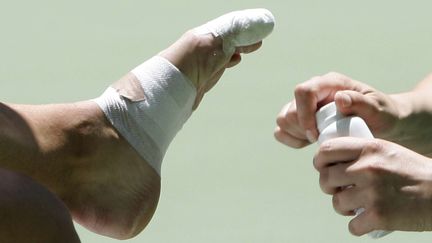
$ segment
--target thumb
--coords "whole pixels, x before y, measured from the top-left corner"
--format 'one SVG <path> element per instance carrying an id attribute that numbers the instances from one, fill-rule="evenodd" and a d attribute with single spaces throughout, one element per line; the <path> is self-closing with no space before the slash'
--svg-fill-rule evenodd
<path id="1" fill-rule="evenodd" d="M 370 96 L 361 93 L 356 91 L 348 90 L 342 90 L 344 91 L 339 91 L 335 94 L 334 99 L 337 107 L 340 112 L 344 115 L 355 115 L 360 117 L 367 121 L 373 116 L 376 115 L 377 108 L 376 107 L 376 101 Z"/>

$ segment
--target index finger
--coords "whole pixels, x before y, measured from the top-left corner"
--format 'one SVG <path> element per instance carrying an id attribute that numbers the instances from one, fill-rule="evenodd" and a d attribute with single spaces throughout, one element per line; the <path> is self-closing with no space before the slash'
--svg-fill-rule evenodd
<path id="1" fill-rule="evenodd" d="M 314 158 L 314 165 L 317 170 L 320 171 L 323 169 L 336 163 L 347 162 L 357 160 L 363 151 L 366 143 L 366 139 L 361 138 L 347 137 L 339 137 L 341 138 L 336 138 L 326 141 L 320 146 L 318 151 Z"/>
<path id="2" fill-rule="evenodd" d="M 299 124 L 305 131 L 311 143 L 317 140 L 319 134 L 316 123 L 315 114 L 320 107 L 334 100 L 334 96 L 337 91 L 344 90 L 354 90 L 360 92 L 369 86 L 360 83 L 340 74 L 334 73 L 330 73 L 323 76 L 318 76 L 298 85 L 295 90 L 295 96 L 297 108 Z"/>

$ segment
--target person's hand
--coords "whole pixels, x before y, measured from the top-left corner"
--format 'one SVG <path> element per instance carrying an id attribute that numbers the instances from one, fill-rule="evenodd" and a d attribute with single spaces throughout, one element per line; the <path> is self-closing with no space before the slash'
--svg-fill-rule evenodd
<path id="1" fill-rule="evenodd" d="M 324 192 L 333 196 L 333 206 L 338 213 L 348 216 L 354 215 L 354 209 L 365 208 L 364 212 L 354 218 L 349 224 L 349 229 L 352 234 L 359 236 L 375 230 L 388 230 L 421 231 L 432 230 L 432 173 L 432 160 L 394 143 L 378 139 L 366 139 L 347 137 L 326 140 L 320 147 L 318 152 L 314 158 L 314 165 L 320 174 L 320 186 Z"/>
<path id="2" fill-rule="evenodd" d="M 339 111 L 343 114 L 348 115 L 355 115 L 363 118 L 371 130 L 374 136 L 391 140 L 397 123 L 401 115 L 404 105 L 399 104 L 398 99 L 393 96 L 387 95 L 363 83 L 354 80 L 341 74 L 335 73 L 329 73 L 322 76 L 318 76 L 300 84 L 295 89 L 295 99 L 290 102 L 282 109 L 277 118 L 277 126 L 274 134 L 276 139 L 282 143 L 294 148 L 301 148 L 317 140 L 319 134 L 316 125 L 315 114 L 319 108 L 328 103 L 335 101 Z"/>

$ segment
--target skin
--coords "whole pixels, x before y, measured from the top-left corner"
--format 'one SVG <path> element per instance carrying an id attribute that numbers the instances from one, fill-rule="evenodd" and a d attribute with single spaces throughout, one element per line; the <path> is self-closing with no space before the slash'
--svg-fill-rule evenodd
<path id="1" fill-rule="evenodd" d="M 298 85 L 295 90 L 295 99 L 285 106 L 278 116 L 275 136 L 278 141 L 293 148 L 301 148 L 316 141 L 318 134 L 315 118 L 316 111 L 325 104 L 335 101 L 339 111 L 346 115 L 360 116 L 365 120 L 376 139 L 367 139 L 347 137 L 332 139 L 322 143 L 314 159 L 314 165 L 320 175 L 320 187 L 326 193 L 332 195 L 334 208 L 339 213 L 346 216 L 353 216 L 356 208 L 364 208 L 365 212 L 355 217 L 349 224 L 349 229 L 352 234 L 359 236 L 375 230 L 392 230 L 421 231 L 432 230 L 432 162 L 429 157 L 432 153 L 432 99 L 430 95 L 432 90 L 432 75 L 422 81 L 411 91 L 404 93 L 387 95 L 363 83 L 337 73 L 330 73 L 325 75 L 315 77 Z"/>
<path id="2" fill-rule="evenodd" d="M 0 234 L 2 242 L 6 242 L 23 243 L 34 242 L 55 243 L 59 242 L 72 243 L 79 243 L 80 241 L 77 234 L 74 229 L 71 217 L 65 205 L 56 197 L 45 188 L 30 178 L 20 174 L 2 169 L 0 169 L 0 175 L 2 179 L 0 186 L 0 192 L 2 196 L 0 199 L 0 215 L 2 220 L 0 220 Z"/>
<path id="3" fill-rule="evenodd" d="M 75 221 L 96 233 L 119 239 L 132 238 L 142 231 L 149 222 L 155 211 L 160 193 L 160 177 L 149 165 L 110 124 L 98 106 L 93 101 L 84 101 L 71 104 L 33 105 L 0 104 L 0 163 L 0 167 L 24 174 L 43 185 L 64 202 Z M 196 109 L 203 97 L 218 81 L 226 69 L 237 65 L 241 60 L 241 53 L 253 52 L 261 46 L 261 42 L 250 46 L 237 48 L 233 54 L 223 53 L 222 40 L 214 37 L 210 34 L 197 36 L 188 30 L 179 40 L 159 54 L 177 66 L 194 84 L 198 93 L 194 108 Z M 129 78 L 134 75 L 129 73 L 123 78 Z"/>
<path id="4" fill-rule="evenodd" d="M 317 76 L 297 85 L 295 89 L 295 99 L 284 106 L 277 118 L 277 126 L 274 134 L 276 139 L 282 143 L 294 148 L 302 148 L 316 141 L 318 137 L 318 131 L 316 125 L 315 114 L 318 109 L 328 103 L 335 101 L 339 111 L 345 115 L 353 115 L 361 117 L 366 121 L 374 136 L 400 144 L 424 155 L 430 155 L 432 151 L 432 144 L 428 142 L 432 134 L 432 127 L 428 125 L 432 120 L 432 98 L 429 93 L 432 89 L 432 74 L 419 83 L 413 90 L 408 92 L 388 95 L 375 89 L 364 83 L 357 81 L 338 73 L 331 72 L 322 76 Z M 418 127 L 422 127 L 421 131 Z"/>
<path id="5" fill-rule="evenodd" d="M 334 209 L 340 214 L 346 216 L 353 216 L 355 209 L 364 208 L 364 212 L 349 222 L 349 231 L 354 235 L 359 236 L 377 230 L 428 231 L 432 231 L 432 163 L 431 159 L 399 145 L 384 140 L 376 139 L 371 140 L 346 137 L 342 137 L 323 143 L 315 157 L 314 164 L 320 175 L 320 186 L 324 192 L 331 195 Z"/>

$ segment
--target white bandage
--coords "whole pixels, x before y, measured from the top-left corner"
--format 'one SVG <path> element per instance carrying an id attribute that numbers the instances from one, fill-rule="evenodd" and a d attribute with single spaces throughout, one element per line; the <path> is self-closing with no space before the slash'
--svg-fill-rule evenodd
<path id="1" fill-rule="evenodd" d="M 116 129 L 147 162 L 160 174 L 162 160 L 170 143 L 192 113 L 192 109 L 197 93 L 196 89 L 190 80 L 166 59 L 156 56 L 132 70 L 133 75 L 129 75 L 110 87 L 95 101 L 103 111 L 107 118 Z M 259 42 L 272 31 L 274 24 L 274 18 L 268 10 L 260 9 L 253 9 L 229 13 L 195 29 L 195 34 L 199 35 L 211 33 L 216 37 L 222 37 L 224 52 L 232 54 L 237 46 L 245 46 Z"/>
<path id="2" fill-rule="evenodd" d="M 270 11 L 266 9 L 258 8 L 260 9 L 250 9 L 231 12 L 208 22 L 205 24 L 194 29 L 194 33 L 198 35 L 211 33 L 216 37 L 220 36 L 223 40 L 223 45 L 224 51 L 228 56 L 234 53 L 236 47 L 246 46 L 254 44 L 262 40 L 271 33 L 274 27 L 275 21 L 274 17 Z"/>
<path id="3" fill-rule="evenodd" d="M 196 89 L 188 78 L 179 71 L 175 66 L 165 59 L 159 56 L 155 56 L 149 60 L 132 70 L 132 72 L 137 78 L 141 87 L 133 87 L 133 82 L 127 79 L 127 84 L 123 84 L 122 89 L 128 89 L 123 85 L 131 85 L 131 88 L 142 88 L 144 92 L 145 98 L 141 100 L 132 100 L 123 95 L 121 90 L 110 87 L 106 90 L 102 96 L 95 100 L 105 114 L 108 119 L 117 130 L 154 169 L 160 174 L 162 160 L 171 141 L 191 114 L 196 95 Z"/>

